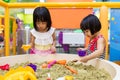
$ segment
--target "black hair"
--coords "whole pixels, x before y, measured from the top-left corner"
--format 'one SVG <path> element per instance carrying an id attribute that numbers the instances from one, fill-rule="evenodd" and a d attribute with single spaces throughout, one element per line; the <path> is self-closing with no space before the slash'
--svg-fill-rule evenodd
<path id="1" fill-rule="evenodd" d="M 38 29 L 36 23 L 37 21 L 46 22 L 47 22 L 47 30 L 48 32 L 51 27 L 51 23 L 52 24 L 51 18 L 49 10 L 45 7 L 41 6 L 43 7 L 39 7 L 35 8 L 35 9 L 33 13 L 33 24 L 36 31 L 38 31 Z"/>
<path id="2" fill-rule="evenodd" d="M 90 14 L 84 18 L 81 22 L 80 26 L 83 32 L 85 32 L 83 31 L 89 29 L 92 35 L 97 32 L 100 31 L 101 27 L 101 24 L 99 20 L 95 15 L 91 14 Z"/>

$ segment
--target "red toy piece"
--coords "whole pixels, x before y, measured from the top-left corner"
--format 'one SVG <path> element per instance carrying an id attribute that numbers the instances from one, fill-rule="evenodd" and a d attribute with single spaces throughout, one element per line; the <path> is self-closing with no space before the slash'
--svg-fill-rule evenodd
<path id="1" fill-rule="evenodd" d="M 47 80 L 52 80 L 49 78 L 47 78 Z"/>
<path id="2" fill-rule="evenodd" d="M 9 64 L 7 64 L 0 66 L 0 69 L 3 70 L 9 70 Z"/>

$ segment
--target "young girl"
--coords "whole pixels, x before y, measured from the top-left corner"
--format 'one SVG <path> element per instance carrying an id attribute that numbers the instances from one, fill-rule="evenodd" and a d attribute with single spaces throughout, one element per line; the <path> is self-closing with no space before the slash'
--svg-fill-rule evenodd
<path id="1" fill-rule="evenodd" d="M 95 15 L 89 14 L 88 16 L 83 19 L 80 25 L 83 32 L 84 32 L 85 36 L 89 37 L 90 39 L 89 44 L 87 48 L 77 48 L 77 50 L 86 50 L 87 55 L 83 57 L 81 57 L 80 61 L 82 62 L 86 62 L 91 59 L 99 57 L 97 58 L 103 58 L 104 60 L 105 55 L 104 57 L 105 53 L 105 45 L 106 43 L 104 38 L 100 33 L 101 28 L 101 24 L 99 20 Z"/>
<path id="2" fill-rule="evenodd" d="M 31 49 L 30 53 L 45 54 L 55 53 L 56 51 L 56 47 L 55 49 L 56 44 L 55 29 L 56 28 L 51 27 L 52 21 L 51 23 L 51 18 L 49 10 L 45 7 L 39 7 L 35 8 L 35 9 L 33 13 L 33 21 L 34 29 L 33 29 L 29 32 L 31 32 L 31 42 L 30 40 Z"/>

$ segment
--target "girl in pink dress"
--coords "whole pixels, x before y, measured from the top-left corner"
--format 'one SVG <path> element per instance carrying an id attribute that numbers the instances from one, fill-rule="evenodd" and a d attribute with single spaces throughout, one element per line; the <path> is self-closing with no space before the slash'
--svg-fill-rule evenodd
<path id="1" fill-rule="evenodd" d="M 87 61 L 92 59 L 95 58 L 103 58 L 104 60 L 105 54 L 105 46 L 106 42 L 103 36 L 103 35 L 100 34 L 101 26 L 101 24 L 99 20 L 95 15 L 91 14 L 90 14 L 84 18 L 81 23 L 80 26 L 85 35 L 86 36 L 90 38 L 89 44 L 87 48 L 77 48 L 77 50 L 86 50 L 87 55 L 83 57 L 80 58 L 80 61 L 83 62 L 87 62 Z"/>
<path id="2" fill-rule="evenodd" d="M 56 47 L 55 49 L 56 41 L 55 32 L 55 28 L 51 27 L 52 21 L 51 22 L 51 17 L 49 11 L 46 7 L 39 7 L 35 8 L 35 9 L 33 13 L 33 21 L 34 29 L 33 29 L 29 32 L 31 32 L 31 42 L 30 40 L 31 49 L 30 53 L 33 54 L 39 54 L 44 55 L 54 53 L 56 53 Z"/>

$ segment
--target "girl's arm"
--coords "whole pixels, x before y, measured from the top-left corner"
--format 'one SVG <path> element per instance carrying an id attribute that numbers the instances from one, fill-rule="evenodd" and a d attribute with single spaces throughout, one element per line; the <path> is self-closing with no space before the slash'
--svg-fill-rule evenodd
<path id="1" fill-rule="evenodd" d="M 52 44 L 55 48 L 56 46 L 56 38 L 55 31 L 52 36 L 53 38 L 53 44 Z"/>
<path id="2" fill-rule="evenodd" d="M 31 33 L 30 38 L 30 43 L 26 45 L 22 45 L 21 49 L 22 47 L 24 51 L 26 51 L 31 48 L 34 48 L 34 39 L 35 39 L 33 35 Z"/>
<path id="3" fill-rule="evenodd" d="M 52 36 L 53 40 L 52 47 L 51 46 L 52 53 L 56 53 L 56 38 L 55 31 Z"/>
<path id="4" fill-rule="evenodd" d="M 34 48 L 34 44 L 35 38 L 31 33 L 30 36 L 30 42 L 31 48 Z"/>
<path id="5" fill-rule="evenodd" d="M 86 56 L 82 57 L 81 57 L 80 61 L 83 62 L 87 62 L 87 61 L 92 59 L 95 58 L 99 57 L 104 51 L 105 47 L 105 45 L 106 43 L 104 38 L 99 38 L 97 42 L 97 50 L 96 50 L 92 53 Z"/>

